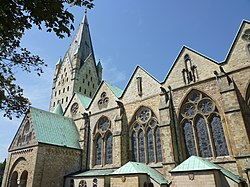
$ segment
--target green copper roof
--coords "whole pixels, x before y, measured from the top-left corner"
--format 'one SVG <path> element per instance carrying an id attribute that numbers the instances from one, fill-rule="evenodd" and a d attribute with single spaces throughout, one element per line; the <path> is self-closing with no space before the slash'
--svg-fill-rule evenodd
<path id="1" fill-rule="evenodd" d="M 63 111 L 62 107 L 60 103 L 58 103 L 56 107 L 53 112 L 53 113 L 61 115 L 63 115 Z"/>
<path id="2" fill-rule="evenodd" d="M 142 174 L 146 174 L 148 175 L 159 184 L 169 184 L 170 182 L 164 178 L 162 174 L 156 170 L 150 167 L 143 163 L 135 162 L 129 162 L 127 163 L 112 173 L 111 175 L 134 174 L 138 173 Z"/>
<path id="3" fill-rule="evenodd" d="M 38 141 L 38 142 L 43 143 L 54 145 L 80 149 L 79 140 L 79 135 L 75 125 L 72 119 L 61 116 L 60 115 L 45 111 L 31 107 L 30 108 L 31 120 L 33 123 L 35 134 Z"/>
<path id="4" fill-rule="evenodd" d="M 98 170 L 91 170 L 75 174 L 69 176 L 80 177 L 84 177 L 99 176 L 106 176 L 110 174 L 116 170 L 114 169 L 102 169 Z"/>
<path id="5" fill-rule="evenodd" d="M 213 163 L 206 159 L 200 157 L 194 156 L 192 156 L 190 157 L 175 168 L 171 171 L 170 171 L 171 173 L 178 172 L 194 171 L 209 170 L 220 170 L 225 176 L 238 183 L 242 182 L 240 176 L 236 175 L 229 171 L 216 164 Z"/>
<path id="6" fill-rule="evenodd" d="M 88 97 L 78 93 L 76 93 L 77 96 L 84 107 L 85 108 L 87 108 L 89 105 L 91 101 L 91 98 Z"/>
<path id="7" fill-rule="evenodd" d="M 121 96 L 123 92 L 123 90 L 113 85 L 108 83 L 105 81 L 105 82 L 110 89 L 115 95 L 117 98 L 121 97 Z"/>

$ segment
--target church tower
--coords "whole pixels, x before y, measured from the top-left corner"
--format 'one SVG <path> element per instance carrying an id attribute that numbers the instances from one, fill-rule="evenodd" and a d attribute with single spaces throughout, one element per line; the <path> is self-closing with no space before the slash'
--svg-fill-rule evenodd
<path id="1" fill-rule="evenodd" d="M 98 86 L 102 79 L 102 70 L 100 62 L 96 65 L 94 53 L 92 44 L 91 39 L 89 25 L 87 19 L 87 15 L 85 14 L 82 21 L 70 46 L 63 59 L 60 58 L 56 65 L 53 81 L 51 98 L 50 105 L 50 111 L 53 112 L 60 104 L 63 111 L 64 111 L 75 91 L 76 92 L 91 98 L 94 94 Z"/>

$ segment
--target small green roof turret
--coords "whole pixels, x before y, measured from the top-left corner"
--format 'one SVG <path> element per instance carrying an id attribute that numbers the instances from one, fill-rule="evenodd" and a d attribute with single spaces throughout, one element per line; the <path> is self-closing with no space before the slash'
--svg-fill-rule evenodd
<path id="1" fill-rule="evenodd" d="M 53 113 L 61 115 L 63 115 L 63 111 L 62 107 L 60 103 L 58 103 L 53 112 Z"/>

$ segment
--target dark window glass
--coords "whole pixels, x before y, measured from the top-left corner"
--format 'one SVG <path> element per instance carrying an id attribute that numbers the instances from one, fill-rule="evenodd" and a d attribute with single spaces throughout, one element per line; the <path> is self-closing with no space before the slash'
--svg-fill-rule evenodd
<path id="1" fill-rule="evenodd" d="M 110 132 L 107 136 L 106 143 L 106 164 L 112 164 L 112 135 Z"/>
<path id="2" fill-rule="evenodd" d="M 226 142 L 222 125 L 221 120 L 219 116 L 213 115 L 210 119 L 210 124 L 213 138 L 216 150 L 216 155 L 219 156 L 223 156 L 228 155 L 228 150 Z"/>
<path id="3" fill-rule="evenodd" d="M 139 162 L 141 162 L 145 163 L 145 154 L 144 139 L 144 134 L 142 130 L 141 129 L 138 135 L 138 137 L 139 143 L 138 141 L 139 145 Z"/>
<path id="4" fill-rule="evenodd" d="M 185 120 L 183 124 L 184 139 L 186 148 L 186 152 L 187 156 L 188 157 L 192 155 L 196 155 L 196 150 L 194 138 L 192 125 L 190 121 Z"/>
<path id="5" fill-rule="evenodd" d="M 135 131 L 133 131 L 132 136 L 132 159 L 133 161 L 137 161 L 137 140 Z"/>
<path id="6" fill-rule="evenodd" d="M 153 135 L 152 130 L 150 127 L 147 133 L 147 138 L 148 154 L 148 162 L 150 163 L 155 161 L 154 148 Z"/>
<path id="7" fill-rule="evenodd" d="M 212 155 L 210 143 L 209 139 L 208 132 L 206 125 L 205 119 L 202 116 L 198 115 L 196 121 L 195 120 L 195 125 L 197 132 L 198 143 L 201 156 L 204 157 L 212 157 Z"/>
<path id="8" fill-rule="evenodd" d="M 160 128 L 158 127 L 156 127 L 155 137 L 156 145 L 156 151 L 157 155 L 156 153 L 157 158 L 157 162 L 162 162 L 162 150 L 161 146 L 160 133 Z"/>
<path id="9" fill-rule="evenodd" d="M 96 146 L 96 160 L 95 164 L 97 165 L 101 165 L 102 151 L 102 139 L 100 135 L 97 137 Z"/>

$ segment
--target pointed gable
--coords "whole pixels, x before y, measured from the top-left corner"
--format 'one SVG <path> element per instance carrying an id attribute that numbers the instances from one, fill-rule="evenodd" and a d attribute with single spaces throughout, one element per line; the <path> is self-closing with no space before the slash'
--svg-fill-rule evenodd
<path id="1" fill-rule="evenodd" d="M 219 65 L 213 60 L 189 48 L 185 47 L 183 47 L 176 59 L 172 67 L 166 77 L 165 82 L 164 80 L 163 85 L 166 89 L 169 85 L 173 88 L 177 88 L 203 80 L 210 78 L 215 76 L 213 71 L 218 71 L 219 69 Z M 193 80 L 189 81 L 188 75 L 192 76 Z M 187 61 L 187 57 L 189 57 L 189 61 Z"/>
<path id="2" fill-rule="evenodd" d="M 65 110 L 64 115 L 71 118 L 71 117 L 75 119 L 82 118 L 82 114 L 86 112 L 86 110 L 89 106 L 90 103 L 92 99 L 86 96 L 79 93 L 75 92 L 70 100 L 68 105 Z"/>
<path id="3" fill-rule="evenodd" d="M 238 32 L 237 33 L 230 49 L 227 56 L 225 61 L 225 65 L 223 67 L 227 72 L 230 71 L 241 68 L 242 67 L 249 66 L 250 64 L 250 22 L 245 20 L 244 20 L 241 25 Z"/>
<path id="4" fill-rule="evenodd" d="M 156 95 L 160 93 L 160 85 L 158 81 L 151 75 L 139 66 L 137 66 L 132 75 L 121 97 L 123 102 L 126 103 L 132 102 L 140 100 Z M 142 87 L 141 88 L 141 93 L 138 92 L 138 86 Z M 138 81 L 141 81 L 141 83 L 142 84 L 138 85 Z M 138 78 L 140 79 L 142 80 L 138 80 Z"/>
<path id="5" fill-rule="evenodd" d="M 31 115 L 29 111 L 25 116 L 19 127 L 13 140 L 9 148 L 9 151 L 14 151 L 12 150 L 20 149 L 32 146 L 39 144 L 38 143 L 33 123 L 31 119 Z"/>
<path id="6" fill-rule="evenodd" d="M 93 98 L 89 107 L 89 110 L 93 113 L 108 109 L 108 108 L 112 108 L 117 107 L 116 99 L 117 100 L 119 100 L 119 98 L 121 95 L 123 91 L 119 88 L 103 80 Z"/>
<path id="7" fill-rule="evenodd" d="M 30 110 L 30 115 L 36 136 L 38 142 L 41 143 L 66 147 L 78 149 L 80 149 L 79 142 L 79 135 L 77 131 L 76 127 L 72 119 L 68 118 L 49 112 L 38 109 L 31 107 Z"/>

